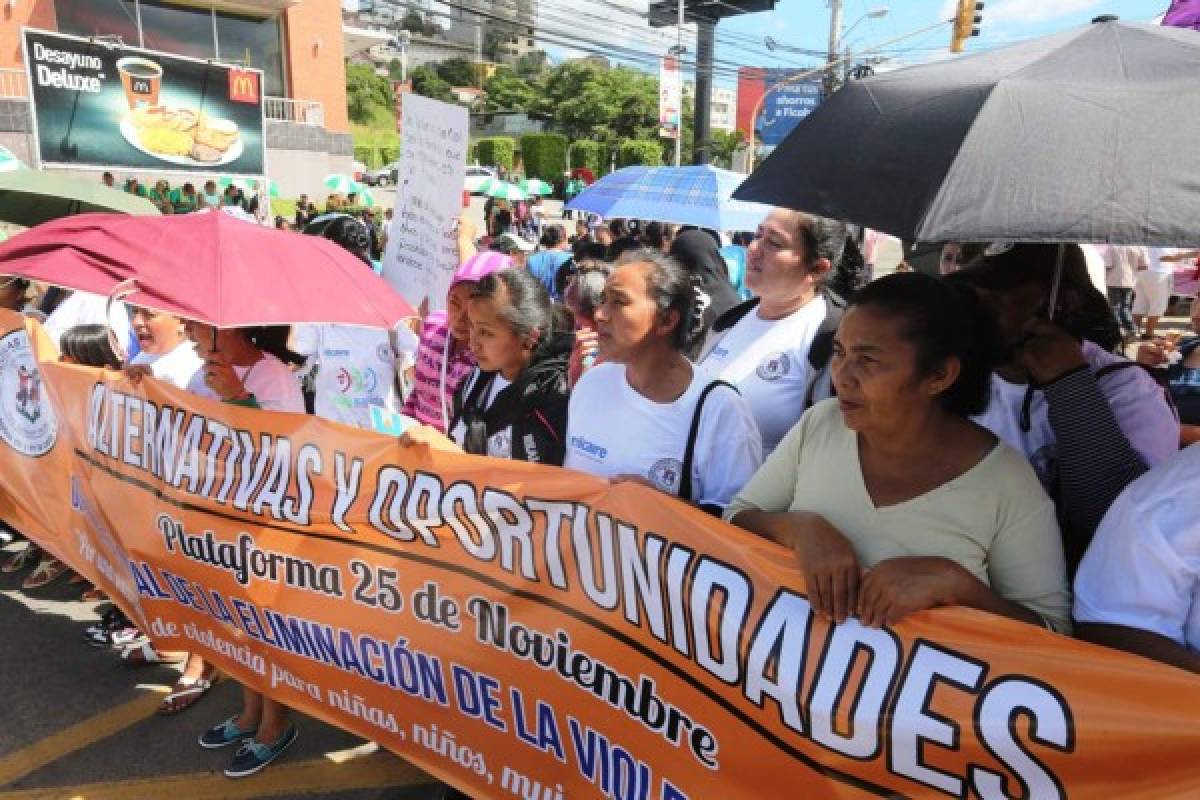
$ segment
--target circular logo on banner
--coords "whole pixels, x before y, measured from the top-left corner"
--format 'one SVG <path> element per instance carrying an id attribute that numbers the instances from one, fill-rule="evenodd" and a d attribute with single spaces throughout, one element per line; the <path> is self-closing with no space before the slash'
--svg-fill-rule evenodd
<path id="1" fill-rule="evenodd" d="M 667 458 L 655 462 L 648 473 L 648 479 L 656 486 L 665 491 L 673 493 L 678 490 L 681 480 L 682 462 L 677 459 Z"/>
<path id="2" fill-rule="evenodd" d="M 788 354 L 783 352 L 779 352 L 769 355 L 757 368 L 756 373 L 762 380 L 770 382 L 776 381 L 787 375 L 790 370 L 790 358 Z"/>
<path id="3" fill-rule="evenodd" d="M 376 354 L 379 360 L 384 363 L 391 363 L 396 359 L 391 344 L 386 342 L 378 345 L 376 352 Z"/>
<path id="4" fill-rule="evenodd" d="M 43 391 L 42 380 L 26 331 L 18 329 L 0 338 L 0 439 L 22 454 L 35 457 L 43 455 L 53 447 L 56 439 L 57 427 L 55 415 Z"/>

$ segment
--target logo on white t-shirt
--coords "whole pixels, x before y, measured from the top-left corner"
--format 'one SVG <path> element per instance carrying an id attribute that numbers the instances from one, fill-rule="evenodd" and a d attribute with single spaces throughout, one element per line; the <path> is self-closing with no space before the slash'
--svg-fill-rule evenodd
<path id="1" fill-rule="evenodd" d="M 570 440 L 570 446 L 576 450 L 582 455 L 588 456 L 597 460 L 604 460 L 608 454 L 607 448 L 592 442 L 580 436 L 573 436 Z"/>
<path id="2" fill-rule="evenodd" d="M 42 387 L 42 378 L 32 352 L 32 346 L 24 329 L 10 332 L 0 340 L 0 438 L 18 452 L 28 456 L 42 456 L 52 448 L 56 440 L 57 424 L 53 409 L 45 397 Z"/>
<path id="3" fill-rule="evenodd" d="M 777 352 L 769 355 L 759 366 L 756 371 L 757 376 L 766 382 L 774 382 L 787 375 L 791 368 L 791 359 L 788 353 L 782 352 Z"/>
<path id="4" fill-rule="evenodd" d="M 656 461 L 649 470 L 648 478 L 654 485 L 664 491 L 674 493 L 679 487 L 683 465 L 678 459 L 666 458 Z"/>

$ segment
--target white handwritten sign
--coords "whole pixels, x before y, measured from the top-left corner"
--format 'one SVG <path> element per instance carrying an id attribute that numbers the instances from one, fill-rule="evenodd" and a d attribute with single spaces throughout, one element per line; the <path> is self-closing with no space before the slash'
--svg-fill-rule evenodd
<path id="1" fill-rule="evenodd" d="M 430 310 L 444 309 L 451 278 L 458 265 L 455 224 L 460 215 L 468 140 L 468 112 L 463 107 L 434 100 L 407 92 L 401 99 L 401 152 L 398 169 L 394 215 L 388 234 L 388 243 L 383 262 L 383 277 L 415 307 L 426 301 Z"/>

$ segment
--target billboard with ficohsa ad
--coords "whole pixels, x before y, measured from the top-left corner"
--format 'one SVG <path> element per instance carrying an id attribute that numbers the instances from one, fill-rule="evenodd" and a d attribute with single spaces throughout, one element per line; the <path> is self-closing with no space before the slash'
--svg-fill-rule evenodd
<path id="1" fill-rule="evenodd" d="M 266 169 L 261 71 L 112 44 L 108 42 L 25 28 L 23 37 L 38 160 L 41 166 L 92 169 L 118 168 L 151 172 L 209 172 L 224 175 L 262 176 Z"/>

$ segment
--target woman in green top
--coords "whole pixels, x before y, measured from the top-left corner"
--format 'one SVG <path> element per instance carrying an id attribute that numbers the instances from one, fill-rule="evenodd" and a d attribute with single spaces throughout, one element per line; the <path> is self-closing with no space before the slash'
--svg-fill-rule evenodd
<path id="1" fill-rule="evenodd" d="M 972 295 L 935 277 L 913 273 L 888 276 L 861 289 L 844 316 L 835 339 L 831 373 L 837 397 L 810 408 L 729 506 L 725 516 L 739 526 L 794 549 L 814 611 L 836 623 L 855 615 L 867 626 L 891 625 L 911 613 L 940 606 L 967 606 L 1064 632 L 1069 631 L 1070 602 L 1063 552 L 1054 507 L 1025 458 L 968 418 L 987 407 L 991 372 L 1000 357 L 1000 339 L 989 317 L 979 314 Z"/>

